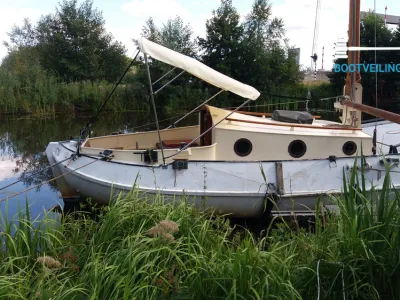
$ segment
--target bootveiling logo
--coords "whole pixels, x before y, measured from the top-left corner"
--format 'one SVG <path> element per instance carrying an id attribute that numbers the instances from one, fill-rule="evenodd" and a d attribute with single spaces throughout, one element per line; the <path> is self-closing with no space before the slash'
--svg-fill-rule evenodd
<path id="1" fill-rule="evenodd" d="M 376 73 L 400 72 L 400 64 L 334 64 L 334 72 L 362 72 L 360 71 Z M 335 44 L 335 56 L 334 54 L 335 59 L 344 59 L 348 58 L 347 52 L 350 51 L 400 51 L 400 47 L 347 47 L 346 42 L 341 39 Z"/>
<path id="2" fill-rule="evenodd" d="M 380 73 L 399 72 L 400 74 L 400 64 L 334 64 L 334 72 L 348 72 L 352 73 L 356 71 L 358 72 L 365 71 L 363 72 Z"/>

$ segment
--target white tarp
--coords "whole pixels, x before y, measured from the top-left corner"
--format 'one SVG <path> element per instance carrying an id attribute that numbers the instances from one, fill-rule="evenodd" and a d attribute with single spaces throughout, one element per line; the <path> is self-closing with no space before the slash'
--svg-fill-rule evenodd
<path id="1" fill-rule="evenodd" d="M 260 93 L 254 88 L 248 85 L 242 83 L 218 72 L 198 61 L 193 58 L 184 55 L 148 40 L 143 37 L 138 40 L 139 47 L 141 52 L 145 53 L 153 58 L 176 67 L 180 68 L 197 77 L 207 82 L 224 90 L 226 90 L 245 98 L 255 100 L 259 97 Z"/>

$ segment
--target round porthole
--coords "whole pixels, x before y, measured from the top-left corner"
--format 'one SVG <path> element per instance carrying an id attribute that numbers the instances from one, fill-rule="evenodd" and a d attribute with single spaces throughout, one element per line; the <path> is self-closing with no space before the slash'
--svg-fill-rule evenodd
<path id="1" fill-rule="evenodd" d="M 301 140 L 295 140 L 291 142 L 288 147 L 288 151 L 291 156 L 295 158 L 299 158 L 303 156 L 306 152 L 307 151 L 307 147 L 305 143 Z"/>
<path id="2" fill-rule="evenodd" d="M 349 141 L 344 144 L 342 149 L 344 153 L 345 154 L 349 156 L 353 155 L 357 150 L 357 145 L 353 141 Z"/>
<path id="3" fill-rule="evenodd" d="M 242 157 L 246 156 L 250 154 L 252 150 L 252 144 L 249 140 L 245 138 L 240 138 L 242 139 L 237 140 L 234 145 L 234 150 L 237 155 Z"/>

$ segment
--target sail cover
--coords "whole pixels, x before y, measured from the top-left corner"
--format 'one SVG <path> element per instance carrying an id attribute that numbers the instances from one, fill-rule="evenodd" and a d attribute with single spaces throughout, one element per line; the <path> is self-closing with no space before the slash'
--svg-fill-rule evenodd
<path id="1" fill-rule="evenodd" d="M 255 100 L 259 97 L 260 93 L 254 88 L 248 85 L 242 83 L 216 71 L 193 58 L 184 55 L 165 47 L 150 41 L 142 37 L 138 41 L 140 51 L 160 61 L 182 69 L 191 74 L 211 84 L 224 90 L 229 91 L 240 96 L 248 99 Z"/>

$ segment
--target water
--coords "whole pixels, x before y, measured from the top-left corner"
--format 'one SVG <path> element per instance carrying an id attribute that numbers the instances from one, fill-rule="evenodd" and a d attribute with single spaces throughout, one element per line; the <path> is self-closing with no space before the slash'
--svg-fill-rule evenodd
<path id="1" fill-rule="evenodd" d="M 38 216 L 42 212 L 58 205 L 64 206 L 55 182 L 46 183 L 35 188 L 35 186 L 52 178 L 52 170 L 39 171 L 50 165 L 44 152 L 49 142 L 54 141 L 64 140 L 77 136 L 91 116 L 87 115 L 76 115 L 62 114 L 50 117 L 40 118 L 27 116 L 21 117 L 4 116 L 0 118 L 0 190 L 0 215 L 12 217 L 17 213 L 19 207 L 24 208 L 26 199 L 29 203 L 32 217 Z M 126 113 L 102 113 L 93 126 L 94 135 L 98 136 L 112 133 L 116 131 L 151 130 L 155 129 L 153 115 L 148 112 L 130 112 Z M 168 126 L 181 115 L 175 116 L 159 116 L 161 129 Z M 191 125 L 197 122 L 197 116 L 193 115 L 183 121 L 180 125 Z M 324 113 L 323 118 L 337 120 L 335 116 Z M 23 181 L 2 190 L 2 188 L 18 180 Z M 33 172 L 38 172 L 35 176 L 28 178 Z M 12 196 L 9 200 L 4 200 L 8 196 Z"/>
<path id="2" fill-rule="evenodd" d="M 61 114 L 54 117 L 39 118 L 35 117 L 18 117 L 6 116 L 0 117 L 0 212 L 2 216 L 8 215 L 10 217 L 15 216 L 19 207 L 24 208 L 26 199 L 29 203 L 32 217 L 38 216 L 42 212 L 58 205 L 64 206 L 55 182 L 46 183 L 40 186 L 34 187 L 52 178 L 52 173 L 50 168 L 44 171 L 39 171 L 50 165 L 44 152 L 49 142 L 69 139 L 78 135 L 80 130 L 84 127 L 90 116 L 86 115 L 74 116 L 76 115 Z M 96 121 L 92 129 L 97 136 L 125 130 L 131 131 L 135 127 L 153 122 L 152 116 L 147 112 L 130 112 L 128 113 L 103 113 Z M 154 123 L 143 127 L 136 130 L 145 130 L 154 129 Z M 18 180 L 22 181 L 9 187 L 1 189 Z M 160 123 L 166 126 L 172 121 Z M 26 178 L 32 174 L 37 172 L 34 177 Z M 27 188 L 32 190 L 24 192 Z M 8 196 L 12 196 L 7 200 L 5 200 Z M 163 120 L 162 116 L 158 119 Z"/>

